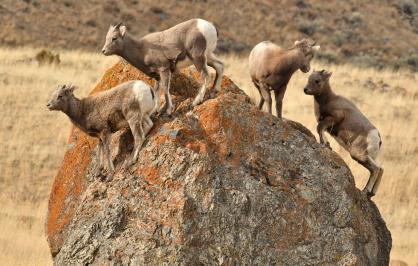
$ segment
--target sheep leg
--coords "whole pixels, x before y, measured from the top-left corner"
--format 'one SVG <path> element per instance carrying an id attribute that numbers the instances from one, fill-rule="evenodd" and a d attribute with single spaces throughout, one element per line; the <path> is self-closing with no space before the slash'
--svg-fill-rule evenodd
<path id="1" fill-rule="evenodd" d="M 111 156 L 110 147 L 111 136 L 110 133 L 104 133 L 103 136 L 103 146 L 104 154 L 106 158 L 108 166 L 108 170 L 110 173 L 111 176 L 115 171 L 115 170 Z"/>
<path id="2" fill-rule="evenodd" d="M 208 61 L 207 64 L 213 68 L 214 68 L 216 72 L 213 88 L 213 93 L 219 92 L 221 88 L 221 85 L 224 67 L 223 63 L 212 53 L 210 53 L 208 57 Z"/>
<path id="3" fill-rule="evenodd" d="M 171 72 L 169 69 L 167 70 L 165 70 L 160 73 L 161 82 L 161 86 L 164 90 L 165 99 L 166 105 L 165 104 L 166 109 L 166 113 L 170 116 L 172 113 L 173 108 L 172 101 L 170 93 Z M 159 113 L 161 113 L 163 109 L 159 109 Z"/>
<path id="4" fill-rule="evenodd" d="M 147 135 L 153 126 L 153 122 L 152 121 L 148 115 L 145 115 L 144 118 L 144 123 L 146 124 L 144 128 L 144 133 L 146 137 Z"/>
<path id="5" fill-rule="evenodd" d="M 160 81 L 158 80 L 156 80 L 155 84 L 153 89 L 155 93 L 155 110 L 157 110 L 158 115 L 160 111 Z"/>
<path id="6" fill-rule="evenodd" d="M 263 106 L 265 101 L 261 93 L 259 84 L 253 79 L 253 83 L 257 89 L 258 93 L 259 91 L 260 100 L 258 105 L 258 109 L 260 109 L 261 110 Z"/>
<path id="7" fill-rule="evenodd" d="M 369 170 L 370 174 L 368 181 L 366 185 L 363 190 L 363 192 L 368 193 L 366 194 L 370 197 L 374 196 L 378 186 L 377 187 L 376 184 L 380 174 L 383 174 L 383 169 L 381 169 L 373 159 L 368 155 L 360 157 L 358 156 L 353 156 L 352 154 L 352 158 L 358 162 L 360 164 Z M 374 190 L 375 185 L 376 187 Z"/>
<path id="8" fill-rule="evenodd" d="M 282 87 L 282 88 L 278 90 L 274 90 L 276 105 L 276 113 L 277 117 L 282 118 L 282 105 L 285 92 L 286 88 L 287 87 Z"/>
<path id="9" fill-rule="evenodd" d="M 380 185 L 381 179 L 384 172 L 384 170 L 381 166 L 380 168 L 380 171 L 379 171 L 377 179 L 372 189 L 372 194 L 375 195 L 376 195 L 376 193 L 378 189 L 378 188 Z"/>
<path id="10" fill-rule="evenodd" d="M 317 126 L 317 132 L 319 136 L 320 142 L 323 145 L 331 149 L 330 144 L 325 135 L 325 131 L 332 127 L 334 124 L 334 119 L 331 117 L 329 116 L 320 121 L 319 122 Z"/>
<path id="11" fill-rule="evenodd" d="M 145 138 L 144 130 L 142 125 L 143 121 L 142 117 L 135 116 L 128 120 L 129 126 L 131 130 L 132 134 L 134 138 L 134 148 L 131 161 L 130 163 L 131 165 L 135 163 L 137 161 L 139 152 L 141 148 Z"/>
<path id="12" fill-rule="evenodd" d="M 99 139 L 98 150 L 98 169 L 95 175 L 98 176 L 100 175 L 104 168 L 103 159 L 103 143 L 101 139 Z"/>
<path id="13" fill-rule="evenodd" d="M 367 168 L 370 172 L 370 176 L 368 181 L 366 185 L 363 190 L 363 192 L 366 192 L 368 196 L 372 197 L 373 196 L 375 195 L 373 191 L 373 187 L 374 187 L 377 181 L 380 171 L 380 169 L 373 159 L 369 156 L 367 156 L 367 158 L 365 162 L 361 163 L 363 166 Z"/>
<path id="14" fill-rule="evenodd" d="M 206 92 L 208 80 L 208 72 L 206 60 L 206 56 L 203 55 L 192 59 L 196 68 L 200 73 L 200 81 L 202 85 L 199 91 L 192 104 L 192 106 L 194 106 L 198 105 L 202 102 Z"/>
<path id="15" fill-rule="evenodd" d="M 261 93 L 262 97 L 266 102 L 268 111 L 271 115 L 272 113 L 272 100 L 270 91 L 268 86 L 265 84 L 260 83 L 260 87 L 259 89 Z"/>

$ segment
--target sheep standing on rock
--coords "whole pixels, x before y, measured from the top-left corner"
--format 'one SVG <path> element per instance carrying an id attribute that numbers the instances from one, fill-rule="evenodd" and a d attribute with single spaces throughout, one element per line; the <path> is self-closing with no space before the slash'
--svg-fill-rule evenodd
<path id="1" fill-rule="evenodd" d="M 76 98 L 73 93 L 74 86 L 70 85 L 61 85 L 53 92 L 46 106 L 51 110 L 63 111 L 71 120 L 73 124 L 89 135 L 93 137 L 99 138 L 99 158 L 100 170 L 104 169 L 103 158 L 107 161 L 108 171 L 112 174 L 115 170 L 111 157 L 110 148 L 111 134 L 119 130 L 129 126 L 135 141 L 131 164 L 137 161 L 139 151 L 144 141 L 147 134 L 153 126 L 150 116 L 154 113 L 156 109 L 155 98 L 153 90 L 142 81 L 130 81 L 119 85 L 109 90 L 101 92 L 83 99 Z"/>
<path id="2" fill-rule="evenodd" d="M 314 96 L 315 111 L 315 115 L 318 122 L 317 129 L 320 139 L 320 143 L 330 148 L 329 143 L 325 137 L 324 132 L 327 131 L 336 139 L 338 143 L 350 153 L 351 157 L 370 171 L 370 177 L 363 191 L 370 197 L 375 195 L 381 180 L 383 173 L 383 168 L 377 164 L 375 160 L 378 155 L 382 143 L 380 135 L 378 131 L 353 103 L 344 97 L 334 94 L 330 87 L 329 80 L 332 73 L 324 70 L 314 72 L 310 75 L 307 86 L 303 89 L 306 94 Z"/>
<path id="3" fill-rule="evenodd" d="M 299 69 L 306 74 L 310 69 L 310 62 L 313 57 L 315 52 L 319 50 L 320 46 L 310 43 L 308 40 L 304 39 L 300 41 L 296 41 L 294 47 L 288 49 L 284 49 L 273 43 L 268 41 L 264 41 L 256 45 L 252 50 L 249 57 L 249 67 L 252 80 L 259 92 L 260 96 L 259 109 L 261 109 L 266 101 L 270 115 L 272 112 L 272 102 L 270 90 L 273 90 L 275 94 L 277 117 L 282 118 L 282 101 L 289 81 L 294 72 Z"/>
<path id="4" fill-rule="evenodd" d="M 193 19 L 181 23 L 164 31 L 151 33 L 139 39 L 135 39 L 127 33 L 127 27 L 121 24 L 110 26 L 102 52 L 105 56 L 112 55 L 116 55 L 120 56 L 147 75 L 156 80 L 156 91 L 158 96 L 160 86 L 164 89 L 167 115 L 171 115 L 173 107 L 170 92 L 170 82 L 172 73 L 178 68 L 186 67 L 193 64 L 200 73 L 202 86 L 193 102 L 193 107 L 199 104 L 203 101 L 208 83 L 208 65 L 214 68 L 216 73 L 214 88 L 217 92 L 220 88 L 222 75 L 223 75 L 223 63 L 213 54 L 217 44 L 218 32 L 214 25 L 209 22 L 202 19 Z M 159 96 L 157 102 L 159 110 Z"/>

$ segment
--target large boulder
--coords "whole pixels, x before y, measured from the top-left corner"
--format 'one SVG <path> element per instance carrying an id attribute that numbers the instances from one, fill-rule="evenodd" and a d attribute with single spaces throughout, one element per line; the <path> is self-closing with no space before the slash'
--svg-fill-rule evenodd
<path id="1" fill-rule="evenodd" d="M 128 130 L 114 135 L 113 156 L 117 170 L 112 179 L 103 180 L 94 176 L 97 169 L 97 141 L 74 128 L 69 139 L 67 151 L 52 188 L 47 223 L 47 235 L 55 265 L 93 264 L 98 265 L 198 265 L 388 265 L 391 246 L 391 236 L 374 203 L 356 188 L 352 174 L 342 159 L 334 152 L 320 146 L 308 129 L 295 122 L 282 120 L 258 110 L 244 93 L 227 77 L 222 78 L 222 91 L 213 99 L 207 99 L 203 104 L 191 109 L 190 104 L 198 88 L 198 74 L 190 69 L 174 75 L 171 90 L 176 108 L 173 118 L 163 117 L 158 119 L 142 149 L 137 164 L 129 168 L 124 164 L 132 149 L 132 137 Z M 128 64 L 119 63 L 108 70 L 92 93 L 108 89 L 122 82 L 133 79 L 152 81 Z"/>

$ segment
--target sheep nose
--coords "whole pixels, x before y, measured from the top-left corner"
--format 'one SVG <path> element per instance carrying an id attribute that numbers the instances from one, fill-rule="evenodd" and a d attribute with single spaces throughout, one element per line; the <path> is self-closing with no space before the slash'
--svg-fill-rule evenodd
<path id="1" fill-rule="evenodd" d="M 308 92 L 307 88 L 304 88 L 304 93 L 306 94 Z"/>
<path id="2" fill-rule="evenodd" d="M 105 52 L 105 49 L 102 49 L 102 53 L 105 54 L 106 50 Z"/>

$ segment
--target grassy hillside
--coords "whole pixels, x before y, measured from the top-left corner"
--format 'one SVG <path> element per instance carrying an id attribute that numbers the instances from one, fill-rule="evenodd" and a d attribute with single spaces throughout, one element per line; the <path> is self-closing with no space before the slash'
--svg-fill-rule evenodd
<path id="1" fill-rule="evenodd" d="M 71 123 L 62 113 L 48 111 L 45 105 L 50 93 L 58 83 L 72 82 L 80 88 L 74 93 L 79 96 L 85 96 L 101 76 L 105 68 L 111 65 L 118 58 L 77 51 L 60 51 L 62 62 L 59 66 L 39 66 L 22 59 L 33 56 L 37 50 L 28 48 L 20 49 L 12 49 L 0 48 L 0 122 L 3 128 L 0 132 L 0 198 L 2 205 L 0 212 L 0 262 L 4 265 L 45 265 L 52 264 L 44 234 L 44 221 L 46 213 L 48 194 L 52 180 L 62 160 Z M 418 109 L 418 91 L 416 86 L 418 75 L 403 71 L 398 72 L 361 68 L 350 65 L 325 65 L 318 61 L 312 66 L 317 69 L 326 68 L 334 72 L 330 82 L 336 92 L 344 95 L 356 102 L 379 129 L 383 138 L 383 148 L 380 160 L 386 169 L 378 195 L 374 198 L 392 233 L 393 241 L 392 258 L 405 260 L 412 265 L 418 261 L 418 222 L 416 218 L 418 213 L 418 171 L 416 162 L 418 157 L 418 117 L 414 111 Z M 307 75 L 298 71 L 291 81 L 284 102 L 284 117 L 300 122 L 315 133 L 315 123 L 312 98 L 303 94 L 302 89 L 306 82 Z M 258 96 L 249 79 L 246 58 L 225 55 L 226 73 L 257 102 Z M 362 188 L 367 180 L 368 172 L 352 160 L 336 143 L 332 142 L 333 149 L 342 156 L 352 170 L 358 186 Z"/>
<path id="2" fill-rule="evenodd" d="M 396 67 L 403 66 L 418 71 L 418 0 L 376 0 L 364 1 L 360 0 L 340 1 L 300 0 L 256 0 L 252 1 L 240 0 L 231 1 L 201 0 L 170 1 L 164 0 L 88 0 L 1 0 L 0 5 L 0 15 L 2 19 L 0 30 L 0 45 L 24 45 L 73 49 L 81 48 L 98 51 L 103 44 L 105 34 L 110 23 L 125 22 L 132 33 L 141 36 L 150 32 L 164 29 L 187 19 L 198 17 L 204 18 L 214 22 L 220 30 L 220 50 L 238 52 L 249 49 L 262 40 L 271 40 L 285 46 L 289 46 L 297 39 L 309 37 L 318 41 L 323 48 L 320 58 L 333 63 L 355 63 L 361 65 L 383 67 L 387 65 Z"/>

